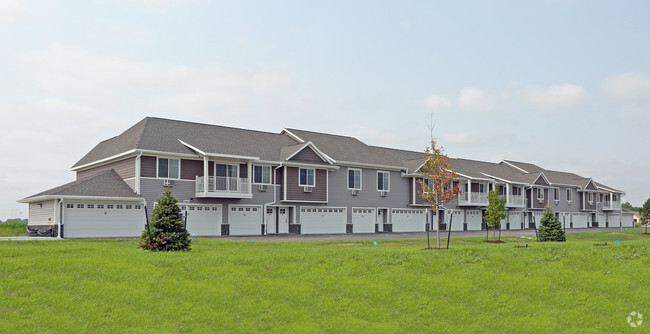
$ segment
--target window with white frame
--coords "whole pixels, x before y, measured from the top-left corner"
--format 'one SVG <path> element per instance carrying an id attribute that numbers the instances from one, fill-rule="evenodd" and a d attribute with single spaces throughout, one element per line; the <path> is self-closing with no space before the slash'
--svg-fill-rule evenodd
<path id="1" fill-rule="evenodd" d="M 361 169 L 355 169 L 349 168 L 348 171 L 348 189 L 351 190 L 361 190 L 361 177 L 362 173 Z"/>
<path id="2" fill-rule="evenodd" d="M 377 190 L 380 191 L 389 191 L 389 185 L 390 181 L 389 172 L 378 171 L 377 174 Z"/>
<path id="3" fill-rule="evenodd" d="M 544 200 L 544 190 L 542 188 L 538 188 L 536 189 L 537 193 L 537 199 L 540 200 Z"/>
<path id="4" fill-rule="evenodd" d="M 253 178 L 253 182 L 259 184 L 271 184 L 271 167 L 269 166 L 254 166 L 253 171 L 254 176 Z"/>
<path id="5" fill-rule="evenodd" d="M 481 183 L 479 183 L 479 193 L 487 193 L 487 184 Z"/>
<path id="6" fill-rule="evenodd" d="M 178 179 L 180 174 L 180 159 L 162 158 L 158 158 L 158 178 L 169 178 Z"/>
<path id="7" fill-rule="evenodd" d="M 614 202 L 618 202 L 619 198 L 618 200 L 618 196 L 617 194 L 613 194 L 613 200 Z"/>
<path id="8" fill-rule="evenodd" d="M 571 203 L 572 201 L 572 193 L 573 195 L 572 189 L 567 189 L 566 192 L 566 198 L 568 203 Z"/>
<path id="9" fill-rule="evenodd" d="M 589 204 L 592 204 L 593 202 L 593 193 L 589 192 L 588 195 L 588 200 Z"/>
<path id="10" fill-rule="evenodd" d="M 521 196 L 521 188 L 517 186 L 513 186 L 512 189 L 512 195 L 515 196 Z"/>
<path id="11" fill-rule="evenodd" d="M 423 192 L 426 193 L 432 192 L 434 187 L 432 180 L 427 178 L 428 179 L 423 179 L 423 182 L 426 184 L 426 189 L 424 189 L 425 187 L 423 187 Z"/>
<path id="12" fill-rule="evenodd" d="M 301 168 L 299 170 L 299 186 L 307 186 L 314 187 L 315 185 L 315 169 Z"/>
<path id="13" fill-rule="evenodd" d="M 558 202 L 560 199 L 560 192 L 559 188 L 555 188 L 553 189 L 554 197 L 554 201 Z"/>

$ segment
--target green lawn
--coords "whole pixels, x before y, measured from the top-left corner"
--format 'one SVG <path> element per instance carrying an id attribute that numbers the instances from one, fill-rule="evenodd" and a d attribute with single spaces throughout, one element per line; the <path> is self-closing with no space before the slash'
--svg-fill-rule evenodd
<path id="1" fill-rule="evenodd" d="M 27 223 L 9 222 L 7 223 L 1 223 L 0 226 L 0 237 L 25 236 L 26 234 L 26 229 Z"/>
<path id="2" fill-rule="evenodd" d="M 570 234 L 568 243 L 537 243 L 528 239 L 529 248 L 514 248 L 523 244 L 520 238 L 504 237 L 506 244 L 486 244 L 479 238 L 452 239 L 451 249 L 441 251 L 423 250 L 427 240 L 387 240 L 379 238 L 377 247 L 370 241 L 267 243 L 193 239 L 193 251 L 184 253 L 152 253 L 140 250 L 135 240 L 0 241 L 0 332 L 120 333 L 199 332 L 292 332 L 361 333 L 500 332 L 532 333 L 577 332 L 632 332 L 625 318 L 634 310 L 650 317 L 650 259 L 648 255 L 648 237 L 639 231 L 576 234 Z M 649 322 L 634 330 L 638 332 L 650 332 Z M 598 247 L 592 245 L 605 242 L 609 245 Z"/>

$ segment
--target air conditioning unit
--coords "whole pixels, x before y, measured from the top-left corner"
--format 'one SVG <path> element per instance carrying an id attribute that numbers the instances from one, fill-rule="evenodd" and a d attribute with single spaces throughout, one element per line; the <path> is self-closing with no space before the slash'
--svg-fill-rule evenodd
<path id="1" fill-rule="evenodd" d="M 268 187 L 267 185 L 259 185 L 258 188 L 259 191 L 267 191 Z"/>
<path id="2" fill-rule="evenodd" d="M 174 180 L 164 179 L 163 182 L 163 186 L 166 187 L 174 187 Z"/>
<path id="3" fill-rule="evenodd" d="M 359 190 L 355 189 L 353 189 L 352 191 L 351 189 L 351 193 L 353 196 L 357 196 L 359 194 Z"/>
<path id="4" fill-rule="evenodd" d="M 303 186 L 303 191 L 306 193 L 311 193 L 313 189 L 313 187 L 309 186 L 305 186 L 304 188 Z"/>
<path id="5" fill-rule="evenodd" d="M 381 191 L 380 194 L 381 197 L 386 197 L 388 193 L 388 191 Z"/>

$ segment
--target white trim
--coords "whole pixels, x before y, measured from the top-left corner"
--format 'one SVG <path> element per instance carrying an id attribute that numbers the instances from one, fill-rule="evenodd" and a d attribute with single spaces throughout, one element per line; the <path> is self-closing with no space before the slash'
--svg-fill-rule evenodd
<path id="1" fill-rule="evenodd" d="M 141 178 L 141 160 L 142 154 L 140 154 L 136 156 L 135 167 L 135 180 L 134 185 L 135 187 L 134 192 L 139 195 L 141 194 L 141 186 L 140 182 Z"/>
<path id="2" fill-rule="evenodd" d="M 329 202 L 325 201 L 313 201 L 295 200 L 282 200 L 279 202 L 287 202 L 304 203 L 313 203 L 322 204 L 326 204 Z"/>
<path id="3" fill-rule="evenodd" d="M 314 153 L 316 153 L 323 162 L 326 162 L 333 165 L 333 161 L 310 141 L 306 143 L 303 146 L 297 150 L 291 155 L 284 160 L 288 161 L 296 155 L 301 152 L 307 147 L 310 147 Z"/>
<path id="4" fill-rule="evenodd" d="M 539 186 L 551 187 L 551 183 L 548 179 L 543 172 L 540 172 L 540 173 L 536 179 L 534 181 L 532 185 Z M 540 177 L 542 177 L 544 181 L 545 181 L 547 185 L 540 185 L 536 184 L 537 180 L 539 180 Z"/>
<path id="5" fill-rule="evenodd" d="M 272 176 L 273 170 L 272 166 L 268 165 L 254 164 L 252 164 L 252 171 L 251 184 L 260 185 L 269 185 L 273 184 L 272 180 L 273 176 L 273 174 Z M 255 167 L 269 168 L 269 183 L 261 183 L 255 182 Z"/>
<path id="6" fill-rule="evenodd" d="M 201 150 L 181 140 L 177 138 L 178 141 L 182 144 L 194 151 L 200 154 L 201 155 L 206 156 L 207 154 Z"/>
<path id="7" fill-rule="evenodd" d="M 94 161 L 90 163 L 83 165 L 71 168 L 72 171 L 76 171 L 84 169 L 88 167 L 117 159 L 135 153 L 157 156 L 167 156 L 177 158 L 192 158 L 196 159 L 201 158 L 195 154 L 177 153 L 160 151 L 148 150 L 133 149 L 116 155 L 102 159 Z"/>
<path id="8" fill-rule="evenodd" d="M 347 189 L 350 190 L 362 190 L 362 186 L 363 170 L 359 168 L 354 168 L 348 167 L 347 170 L 346 176 L 346 181 Z M 358 171 L 359 173 L 359 188 L 350 188 L 349 181 L 349 175 L 350 171 Z"/>
<path id="9" fill-rule="evenodd" d="M 300 143 L 304 143 L 305 141 L 285 128 L 283 128 L 280 133 L 280 134 L 284 134 L 285 133 L 295 140 L 299 142 Z"/>
<path id="10" fill-rule="evenodd" d="M 307 168 L 323 169 L 330 170 L 337 170 L 341 168 L 339 166 L 329 165 L 307 164 L 309 163 L 297 163 L 289 161 L 282 163 L 283 166 L 291 166 L 289 167 Z"/>
<path id="11" fill-rule="evenodd" d="M 375 177 L 376 185 L 376 190 L 380 192 L 386 191 L 384 192 L 390 192 L 390 171 L 386 171 L 378 170 L 376 174 L 376 179 Z M 388 178 L 388 185 L 387 189 L 379 189 L 378 187 L 379 183 L 378 178 L 380 173 L 384 173 L 388 175 L 387 180 Z"/>
<path id="12" fill-rule="evenodd" d="M 499 163 L 503 163 L 524 173 L 528 174 L 529 173 L 525 170 L 510 163 L 505 160 L 503 160 Z"/>
<path id="13" fill-rule="evenodd" d="M 352 167 L 365 168 L 363 167 L 374 169 L 382 169 L 398 171 L 408 171 L 408 168 L 395 166 L 384 165 L 365 163 L 352 162 L 342 161 L 335 162 L 336 164 L 341 166 L 348 167 Z"/>
<path id="14" fill-rule="evenodd" d="M 143 202 L 146 200 L 144 198 L 122 197 L 93 196 L 63 195 L 43 195 L 41 196 L 18 200 L 17 202 L 22 203 L 31 203 L 43 201 L 56 200 L 58 199 L 61 200 L 69 199 L 74 200 L 83 200 L 106 201 L 116 201 L 139 202 Z"/>

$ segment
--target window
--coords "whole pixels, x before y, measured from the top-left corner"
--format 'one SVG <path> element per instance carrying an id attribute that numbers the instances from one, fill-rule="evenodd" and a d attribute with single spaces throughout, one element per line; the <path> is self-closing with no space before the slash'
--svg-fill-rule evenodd
<path id="1" fill-rule="evenodd" d="M 123 205 L 119 204 L 117 206 L 116 204 L 116 209 L 123 209 Z"/>
<path id="2" fill-rule="evenodd" d="M 515 196 L 521 196 L 521 188 L 519 187 L 513 187 L 512 190 L 512 195 Z"/>
<path id="3" fill-rule="evenodd" d="M 141 210 L 141 205 L 135 205 L 135 209 L 139 210 L 140 208 Z"/>
<path id="4" fill-rule="evenodd" d="M 423 189 L 423 193 L 428 193 L 432 191 L 434 186 L 432 180 L 430 179 L 423 179 L 424 184 L 426 184 L 426 190 Z"/>
<path id="5" fill-rule="evenodd" d="M 542 188 L 538 188 L 536 189 L 537 191 L 537 199 L 540 200 L 544 200 L 544 192 Z"/>
<path id="6" fill-rule="evenodd" d="M 315 185 L 315 171 L 314 169 L 310 169 L 300 168 L 299 171 L 299 186 L 309 186 L 314 187 Z"/>
<path id="7" fill-rule="evenodd" d="M 126 208 L 126 209 L 130 209 L 128 210 L 132 209 L 132 205 L 128 205 L 127 203 Z"/>
<path id="8" fill-rule="evenodd" d="M 158 178 L 170 178 L 179 179 L 179 174 L 180 164 L 179 159 L 158 158 Z"/>
<path id="9" fill-rule="evenodd" d="M 479 193 L 484 193 L 488 192 L 486 191 L 487 187 L 486 186 L 488 185 L 481 183 L 479 183 Z"/>
<path id="10" fill-rule="evenodd" d="M 98 204 L 97 207 L 97 209 L 104 209 L 104 205 L 102 204 Z"/>
<path id="11" fill-rule="evenodd" d="M 377 173 L 377 190 L 380 191 L 389 191 L 389 181 L 390 183 L 389 176 L 389 172 L 385 172 L 379 171 Z"/>
<path id="12" fill-rule="evenodd" d="M 66 204 L 66 208 L 70 209 L 74 208 L 74 204 L 68 204 L 70 203 Z"/>
<path id="13" fill-rule="evenodd" d="M 94 208 L 94 204 L 89 204 L 88 203 L 87 208 L 92 209 Z"/>
<path id="14" fill-rule="evenodd" d="M 114 207 L 115 206 L 111 204 L 107 204 L 109 205 L 106 205 L 107 209 L 113 209 Z"/>
<path id="15" fill-rule="evenodd" d="M 271 184 L 271 167 L 269 166 L 254 166 L 253 175 L 254 173 L 253 181 L 254 183 L 261 184 Z"/>
<path id="16" fill-rule="evenodd" d="M 77 208 L 84 208 L 84 204 L 77 204 Z"/>
<path id="17" fill-rule="evenodd" d="M 613 196 L 613 200 L 614 202 L 618 202 L 618 195 L 614 194 Z"/>
<path id="18" fill-rule="evenodd" d="M 566 194 L 567 202 L 570 203 L 572 202 L 572 191 L 571 189 L 567 189 Z"/>
<path id="19" fill-rule="evenodd" d="M 590 204 L 593 203 L 593 193 L 589 192 L 588 195 L 588 201 Z"/>
<path id="20" fill-rule="evenodd" d="M 361 190 L 361 170 L 359 169 L 348 169 L 348 189 L 353 190 Z"/>
<path id="21" fill-rule="evenodd" d="M 555 188 L 553 189 L 554 193 L 554 199 L 556 202 L 560 200 L 560 196 L 559 194 L 560 192 L 558 188 Z"/>

